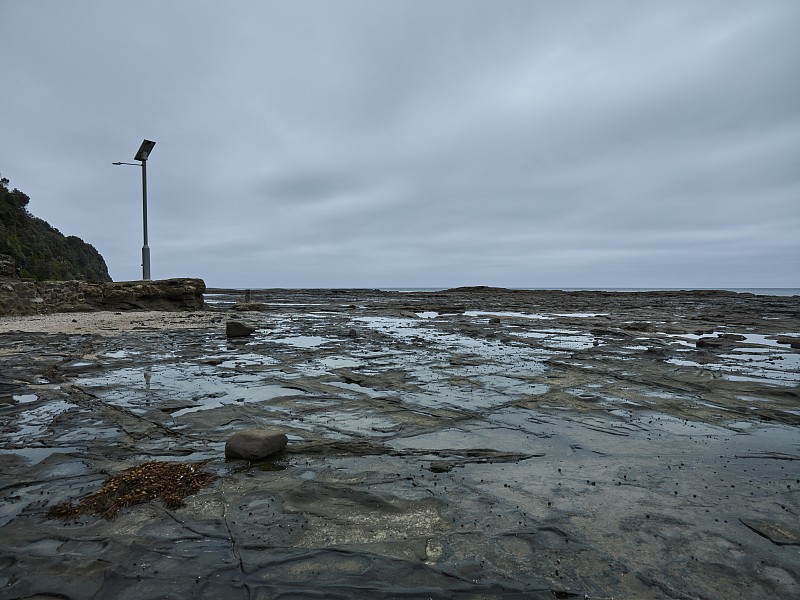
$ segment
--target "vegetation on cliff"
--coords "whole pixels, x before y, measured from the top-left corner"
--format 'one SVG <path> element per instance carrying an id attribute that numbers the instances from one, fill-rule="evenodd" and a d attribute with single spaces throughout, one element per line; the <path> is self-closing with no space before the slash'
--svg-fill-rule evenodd
<path id="1" fill-rule="evenodd" d="M 75 236 L 65 236 L 45 221 L 32 215 L 27 208 L 30 198 L 18 189 L 9 190 L 9 179 L 0 177 L 0 255 L 8 255 L 15 261 L 19 276 L 39 280 L 68 280 L 111 281 L 105 261 L 94 247 Z"/>

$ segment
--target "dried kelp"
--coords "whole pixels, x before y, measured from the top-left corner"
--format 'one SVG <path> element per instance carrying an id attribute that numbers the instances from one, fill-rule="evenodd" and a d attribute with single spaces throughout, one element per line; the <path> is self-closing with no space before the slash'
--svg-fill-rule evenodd
<path id="1" fill-rule="evenodd" d="M 184 498 L 211 484 L 216 478 L 215 474 L 202 470 L 208 461 L 193 463 L 180 463 L 153 461 L 126 470 L 109 478 L 100 490 L 82 499 L 78 504 L 68 501 L 52 507 L 48 513 L 49 517 L 67 520 L 86 514 L 93 514 L 110 520 L 115 518 L 121 509 L 153 500 L 160 499 L 168 508 L 175 509 L 184 505 Z"/>

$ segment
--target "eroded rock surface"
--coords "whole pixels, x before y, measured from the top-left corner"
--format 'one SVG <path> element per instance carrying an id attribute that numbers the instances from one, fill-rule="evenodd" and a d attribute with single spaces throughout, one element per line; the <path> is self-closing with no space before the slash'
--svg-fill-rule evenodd
<path id="1" fill-rule="evenodd" d="M 0 315 L 21 315 L 47 313 L 111 310 L 198 310 L 204 307 L 203 294 L 206 286 L 201 279 L 177 278 L 164 280 L 118 282 L 56 281 L 0 280 Z"/>
<path id="2" fill-rule="evenodd" d="M 800 352 L 791 343 L 800 338 L 800 299 L 719 292 L 602 293 L 522 292 L 476 288 L 430 293 L 330 290 L 254 291 L 251 300 L 267 308 L 247 315 L 258 331 L 248 338 L 228 341 L 224 327 L 241 294 L 207 294 L 210 308 L 160 326 L 155 318 L 129 329 L 108 327 L 22 332 L 18 325 L 0 333 L 0 597 L 137 598 L 168 595 L 175 598 L 335 597 L 530 598 L 575 597 L 668 598 L 799 597 L 798 516 L 800 512 Z M 66 523 L 46 517 L 50 507 L 97 492 L 109 477 L 152 461 L 205 462 L 217 479 L 173 509 L 158 500 L 122 509 L 113 521 L 87 515 Z M 278 428 L 290 439 L 284 452 L 258 463 L 225 462 L 224 444 L 236 431 Z"/>

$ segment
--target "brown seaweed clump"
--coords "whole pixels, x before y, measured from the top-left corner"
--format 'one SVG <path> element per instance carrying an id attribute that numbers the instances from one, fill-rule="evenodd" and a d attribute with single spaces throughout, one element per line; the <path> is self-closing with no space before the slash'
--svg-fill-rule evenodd
<path id="1" fill-rule="evenodd" d="M 211 484 L 217 476 L 202 469 L 209 461 L 194 463 L 181 463 L 154 461 L 127 469 L 109 478 L 100 490 L 84 498 L 77 505 L 69 501 L 53 506 L 48 513 L 48 517 L 67 520 L 86 514 L 93 514 L 110 520 L 115 518 L 121 509 L 160 498 L 168 508 L 173 509 L 184 506 L 184 498 Z"/>

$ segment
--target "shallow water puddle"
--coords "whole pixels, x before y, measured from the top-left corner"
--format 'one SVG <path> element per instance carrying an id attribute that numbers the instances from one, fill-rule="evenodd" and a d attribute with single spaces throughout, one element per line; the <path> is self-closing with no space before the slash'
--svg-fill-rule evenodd
<path id="1" fill-rule="evenodd" d="M 326 383 L 328 385 L 340 388 L 361 395 L 361 394 L 373 397 L 378 397 L 384 395 L 386 392 L 380 392 L 371 388 L 365 387 L 355 383 L 342 382 L 338 381 L 334 381 Z"/>
<path id="2" fill-rule="evenodd" d="M 107 358 L 120 359 L 133 357 L 141 355 L 141 352 L 133 350 L 125 349 L 119 350 L 106 352 L 101 355 L 102 358 Z"/>
<path id="3" fill-rule="evenodd" d="M 13 395 L 12 398 L 14 401 L 20 404 L 28 403 L 37 401 L 40 398 L 35 394 L 22 394 L 20 395 Z"/>
<path id="4" fill-rule="evenodd" d="M 60 443 L 71 442 L 83 442 L 92 443 L 102 439 L 110 439 L 119 436 L 122 431 L 116 427 L 92 426 L 83 426 L 75 430 L 66 433 L 53 440 Z"/>
<path id="5" fill-rule="evenodd" d="M 358 368 L 361 372 L 368 373 L 360 368 L 368 364 L 368 361 L 342 356 L 329 356 L 322 358 L 315 358 L 307 362 L 299 362 L 292 365 L 299 372 L 306 376 L 319 377 L 332 374 L 335 376 L 336 369 L 354 369 Z"/>
<path id="6" fill-rule="evenodd" d="M 198 405 L 181 409 L 172 413 L 173 418 L 189 413 L 216 408 L 226 404 L 237 403 L 261 402 L 278 398 L 300 395 L 302 391 L 285 387 L 281 385 L 263 384 L 247 388 L 238 387 L 224 395 L 209 394 L 191 400 Z"/>
<path id="7" fill-rule="evenodd" d="M 327 344 L 336 342 L 337 340 L 320 336 L 298 335 L 300 336 L 290 336 L 282 338 L 269 338 L 267 341 L 275 343 L 284 344 L 300 348 L 315 348 Z"/>
<path id="8" fill-rule="evenodd" d="M 303 412 L 301 416 L 286 407 L 276 407 L 277 412 L 285 414 L 279 418 L 267 417 L 260 420 L 265 424 L 308 431 L 329 440 L 347 440 L 356 437 L 381 437 L 393 435 L 399 425 L 395 421 L 383 416 L 366 413 L 358 409 L 341 409 L 311 412 Z"/>
<path id="9" fill-rule="evenodd" d="M 364 365 L 363 361 L 352 358 L 341 356 L 337 356 L 333 357 L 328 357 L 315 360 L 319 363 L 319 364 L 328 369 L 347 368 L 355 368 Z"/>
<path id="10" fill-rule="evenodd" d="M 394 317 L 356 317 L 354 321 L 363 323 L 368 327 L 389 334 L 400 337 L 407 337 L 419 335 L 420 330 L 420 324 L 417 319 Z"/>
<path id="11" fill-rule="evenodd" d="M 496 317 L 510 317 L 527 319 L 550 320 L 555 317 L 542 314 L 532 313 L 527 313 L 504 311 L 483 311 L 473 310 L 471 311 L 466 311 L 462 314 L 466 316 L 489 317 L 489 318 Z"/>
<path id="12" fill-rule="evenodd" d="M 14 418 L 11 425 L 16 428 L 15 432 L 8 434 L 8 440 L 12 443 L 28 443 L 34 438 L 44 433 L 46 429 L 50 426 L 55 418 L 72 408 L 76 408 L 76 404 L 61 400 L 47 402 L 36 407 L 19 412 Z"/>
<path id="13" fill-rule="evenodd" d="M 108 403 L 140 413 L 155 408 L 168 408 L 177 404 L 178 410 L 171 413 L 174 417 L 200 410 L 207 410 L 233 402 L 257 402 L 302 393 L 298 390 L 290 389 L 278 384 L 267 383 L 258 375 L 216 370 L 209 366 L 189 364 L 185 365 L 156 365 L 151 367 L 118 369 L 99 377 L 78 379 L 75 383 L 92 391 Z M 180 402 L 190 406 L 180 407 Z"/>
<path id="14" fill-rule="evenodd" d="M 725 359 L 724 363 L 700 363 L 692 360 L 673 358 L 667 359 L 667 363 L 683 367 L 691 367 L 703 370 L 722 372 L 722 377 L 731 381 L 750 381 L 774 385 L 791 386 L 800 382 L 800 353 L 786 353 L 770 351 L 750 353 L 748 348 L 742 348 L 735 354 L 720 354 L 719 358 Z"/>
<path id="15" fill-rule="evenodd" d="M 532 453 L 542 451 L 541 447 L 534 446 L 537 438 L 515 428 L 507 427 L 501 424 L 493 425 L 483 423 L 455 428 L 450 428 L 414 436 L 399 438 L 389 441 L 388 445 L 399 450 L 462 450 L 487 449 L 508 452 Z"/>
<path id="16" fill-rule="evenodd" d="M 747 343 L 784 349 L 788 347 L 788 343 L 779 342 L 775 339 L 771 339 L 766 336 L 759 334 L 746 333 L 742 335 L 747 339 L 742 343 Z"/>
<path id="17" fill-rule="evenodd" d="M 421 318 L 424 319 L 431 319 L 435 318 L 439 316 L 439 313 L 435 311 L 424 311 L 422 312 L 415 313 Z"/>
<path id="18" fill-rule="evenodd" d="M 222 368 L 235 368 L 255 366 L 265 366 L 279 364 L 278 360 L 269 356 L 257 353 L 238 353 L 234 356 L 215 356 L 205 357 L 203 361 L 223 359 L 218 366 Z"/>

